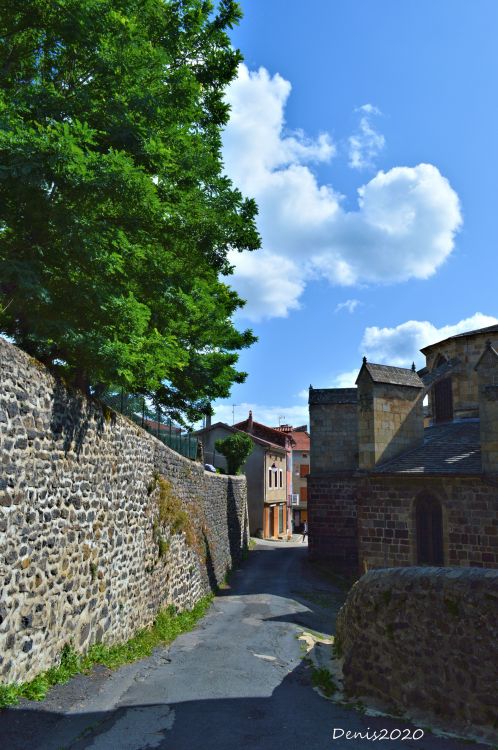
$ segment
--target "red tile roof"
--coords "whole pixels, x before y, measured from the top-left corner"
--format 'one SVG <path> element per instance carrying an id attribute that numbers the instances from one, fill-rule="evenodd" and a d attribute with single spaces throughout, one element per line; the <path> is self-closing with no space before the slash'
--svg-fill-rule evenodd
<path id="1" fill-rule="evenodd" d="M 310 451 L 310 436 L 307 430 L 307 424 L 296 428 L 294 428 L 290 425 L 285 424 L 273 429 L 275 429 L 288 435 L 292 440 L 292 449 L 300 451 Z"/>
<path id="2" fill-rule="evenodd" d="M 304 451 L 310 451 L 310 435 L 306 432 L 293 430 L 290 434 L 294 442 L 293 447 L 292 445 L 293 450 Z"/>
<path id="3" fill-rule="evenodd" d="M 277 429 L 269 427 L 257 422 L 252 419 L 252 414 L 250 411 L 249 418 L 234 425 L 236 429 L 243 431 L 267 441 L 281 446 L 285 448 L 286 447 L 290 437 L 289 435 Z"/>

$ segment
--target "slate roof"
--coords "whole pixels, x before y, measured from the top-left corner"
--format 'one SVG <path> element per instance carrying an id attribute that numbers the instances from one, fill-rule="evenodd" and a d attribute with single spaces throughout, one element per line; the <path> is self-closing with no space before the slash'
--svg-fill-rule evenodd
<path id="1" fill-rule="evenodd" d="M 498 333 L 498 323 L 490 326 L 458 334 L 455 335 L 429 345 L 419 350 L 423 353 L 435 346 L 457 338 L 462 338 L 474 335 L 488 333 Z"/>
<path id="2" fill-rule="evenodd" d="M 423 445 L 405 453 L 380 465 L 374 469 L 372 473 L 385 474 L 403 474 L 420 475 L 443 474 L 481 474 L 480 425 L 477 419 L 432 426 L 424 430 L 424 441 Z"/>
<path id="3" fill-rule="evenodd" d="M 360 371 L 360 375 L 364 368 L 367 371 L 374 382 L 385 383 L 402 386 L 423 387 L 423 383 L 417 373 L 411 369 L 402 368 L 393 366 L 376 364 L 364 362 Z"/>

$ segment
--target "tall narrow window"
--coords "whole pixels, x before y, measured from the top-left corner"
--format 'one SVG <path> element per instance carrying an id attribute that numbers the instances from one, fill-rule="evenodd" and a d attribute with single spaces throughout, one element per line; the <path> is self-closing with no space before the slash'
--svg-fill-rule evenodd
<path id="1" fill-rule="evenodd" d="M 451 376 L 436 383 L 432 391 L 433 413 L 433 419 L 435 423 L 448 422 L 453 420 L 453 409 L 452 386 Z M 434 367 L 437 369 L 447 362 L 446 356 L 440 354 L 437 358 Z"/>
<path id="2" fill-rule="evenodd" d="M 281 468 L 279 471 L 279 485 L 281 489 L 283 486 L 283 471 Z"/>
<path id="3" fill-rule="evenodd" d="M 438 423 L 452 421 L 453 417 L 452 383 L 450 378 L 445 378 L 434 386 L 433 392 L 434 410 L 434 422 Z"/>
<path id="4" fill-rule="evenodd" d="M 271 488 L 272 486 L 272 471 L 271 467 L 268 471 L 268 487 Z"/>
<path id="5" fill-rule="evenodd" d="M 442 509 L 438 500 L 429 494 L 422 495 L 416 501 L 415 507 L 417 542 L 417 564 L 424 565 L 444 565 Z"/>

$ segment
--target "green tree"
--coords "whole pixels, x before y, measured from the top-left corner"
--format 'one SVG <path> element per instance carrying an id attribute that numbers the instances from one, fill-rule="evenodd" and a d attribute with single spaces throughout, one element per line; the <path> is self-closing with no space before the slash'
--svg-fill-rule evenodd
<path id="1" fill-rule="evenodd" d="M 224 439 L 217 440 L 215 443 L 215 449 L 225 457 L 227 461 L 227 468 L 228 474 L 234 475 L 239 473 L 240 469 L 253 449 L 253 442 L 249 435 L 242 433 L 235 433 Z"/>
<path id="2" fill-rule="evenodd" d="M 107 386 L 148 395 L 166 409 L 195 420 L 213 398 L 228 396 L 232 382 L 242 382 L 246 374 L 236 371 L 237 352 L 255 341 L 251 330 L 237 331 L 232 322 L 233 313 L 244 304 L 222 279 L 233 271 L 227 260 L 228 250 L 253 250 L 259 246 L 255 202 L 244 198 L 224 174 L 221 159 L 221 132 L 229 117 L 223 97 L 225 87 L 234 78 L 241 56 L 230 44 L 227 32 L 240 18 L 239 6 L 232 0 L 81 0 L 0 0 L 0 331 L 12 337 L 17 344 L 81 388 L 98 395 Z"/>

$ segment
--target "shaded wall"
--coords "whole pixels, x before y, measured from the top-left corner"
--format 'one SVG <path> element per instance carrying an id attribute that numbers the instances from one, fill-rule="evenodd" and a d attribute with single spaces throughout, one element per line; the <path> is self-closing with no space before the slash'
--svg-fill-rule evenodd
<path id="1" fill-rule="evenodd" d="M 218 476 L 204 472 L 203 467 L 179 455 L 121 415 L 66 388 L 41 365 L 15 347 L 0 338 L 0 572 L 3 583 L 0 593 L 0 672 L 2 681 L 26 680 L 56 663 L 63 646 L 70 641 L 82 652 L 97 640 L 112 643 L 127 639 L 139 628 L 150 624 L 161 607 L 171 604 L 180 609 L 189 608 L 224 579 L 228 569 L 237 562 L 247 538 L 246 478 Z"/>
<path id="2" fill-rule="evenodd" d="M 344 659 L 343 668 L 344 684 L 348 695 L 383 701 L 394 711 L 405 712 L 426 717 L 426 724 L 438 723 L 472 734 L 477 730 L 482 735 L 494 740 L 498 739 L 498 711 L 496 703 L 496 666 L 498 659 L 498 571 L 471 569 L 423 568 L 413 567 L 372 571 L 363 576 L 352 588 L 337 620 L 337 639 Z"/>

